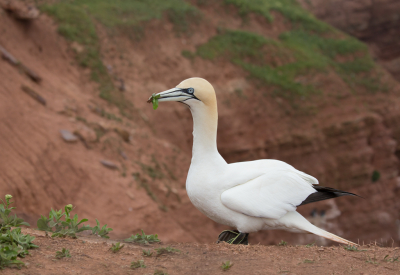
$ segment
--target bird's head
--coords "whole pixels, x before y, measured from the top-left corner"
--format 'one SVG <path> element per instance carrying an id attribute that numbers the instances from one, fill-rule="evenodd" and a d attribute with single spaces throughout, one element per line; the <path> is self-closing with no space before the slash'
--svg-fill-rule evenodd
<path id="1" fill-rule="evenodd" d="M 160 102 L 169 101 L 175 101 L 183 103 L 191 107 L 201 104 L 203 104 L 206 106 L 216 106 L 216 97 L 214 89 L 210 83 L 206 80 L 202 78 L 194 78 L 190 78 L 183 81 L 174 88 L 165 91 L 152 96 L 148 101 L 149 103 L 153 102 L 154 98 Z"/>

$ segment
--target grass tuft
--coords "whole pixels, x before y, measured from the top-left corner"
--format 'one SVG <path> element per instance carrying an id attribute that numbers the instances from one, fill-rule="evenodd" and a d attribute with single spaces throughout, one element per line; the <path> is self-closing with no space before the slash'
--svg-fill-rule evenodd
<path id="1" fill-rule="evenodd" d="M 118 242 L 114 244 L 113 243 L 110 249 L 113 253 L 116 253 L 125 246 L 124 245 L 123 243 L 121 246 L 120 242 Z"/>
<path id="2" fill-rule="evenodd" d="M 229 260 L 227 261 L 222 263 L 221 267 L 223 271 L 226 271 L 230 269 L 233 265 L 234 264 L 229 261 Z"/>
<path id="3" fill-rule="evenodd" d="M 56 251 L 56 258 L 60 259 L 63 258 L 67 258 L 71 257 L 69 250 L 65 248 L 61 248 L 63 249 L 60 251 Z"/>
<path id="4" fill-rule="evenodd" d="M 162 241 L 159 239 L 157 234 L 153 235 L 146 235 L 142 229 L 142 234 L 139 234 L 133 235 L 125 240 L 125 242 L 133 242 L 143 244 L 155 243 L 160 242 Z"/>
<path id="5" fill-rule="evenodd" d="M 153 253 L 150 249 L 148 250 L 144 250 L 144 248 L 142 251 L 142 255 L 146 257 L 151 257 Z"/>
<path id="6" fill-rule="evenodd" d="M 281 241 L 278 245 L 279 246 L 287 246 L 287 242 L 282 240 Z"/>
<path id="7" fill-rule="evenodd" d="M 141 268 L 146 268 L 146 265 L 144 264 L 144 260 L 140 260 L 136 261 L 132 261 L 130 267 L 130 268 L 134 269 Z"/>
<path id="8" fill-rule="evenodd" d="M 157 248 L 155 249 L 157 252 L 157 256 L 160 256 L 164 254 L 175 253 L 179 253 L 180 251 L 180 250 L 170 247 L 172 246 L 168 246 L 166 247 Z"/>

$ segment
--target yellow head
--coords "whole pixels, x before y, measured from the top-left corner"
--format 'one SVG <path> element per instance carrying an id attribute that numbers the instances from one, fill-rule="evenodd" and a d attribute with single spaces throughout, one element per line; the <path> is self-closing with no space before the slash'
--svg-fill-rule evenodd
<path id="1" fill-rule="evenodd" d="M 158 100 L 159 102 L 168 101 L 175 101 L 184 103 L 191 107 L 200 103 L 200 102 L 207 106 L 216 106 L 216 97 L 214 89 L 210 83 L 206 80 L 202 78 L 194 77 L 195 78 L 190 78 L 183 81 L 174 88 L 157 94 L 160 96 Z"/>

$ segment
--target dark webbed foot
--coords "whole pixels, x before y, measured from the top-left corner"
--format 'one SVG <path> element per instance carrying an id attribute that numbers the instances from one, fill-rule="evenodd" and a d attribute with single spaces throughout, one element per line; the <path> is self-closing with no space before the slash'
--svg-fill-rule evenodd
<path id="1" fill-rule="evenodd" d="M 218 237 L 217 243 L 224 242 L 226 242 L 230 244 L 239 244 L 248 245 L 248 233 L 242 233 L 236 230 L 226 230 L 222 232 L 221 232 L 219 236 Z"/>

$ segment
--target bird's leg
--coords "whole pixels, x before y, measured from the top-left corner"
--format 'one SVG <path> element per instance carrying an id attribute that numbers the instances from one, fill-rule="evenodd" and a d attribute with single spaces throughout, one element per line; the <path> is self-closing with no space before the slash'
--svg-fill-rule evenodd
<path id="1" fill-rule="evenodd" d="M 248 233 L 242 233 L 236 230 L 226 230 L 222 232 L 221 232 L 218 238 L 217 243 L 224 242 L 226 242 L 230 244 L 241 244 L 248 245 Z"/>

